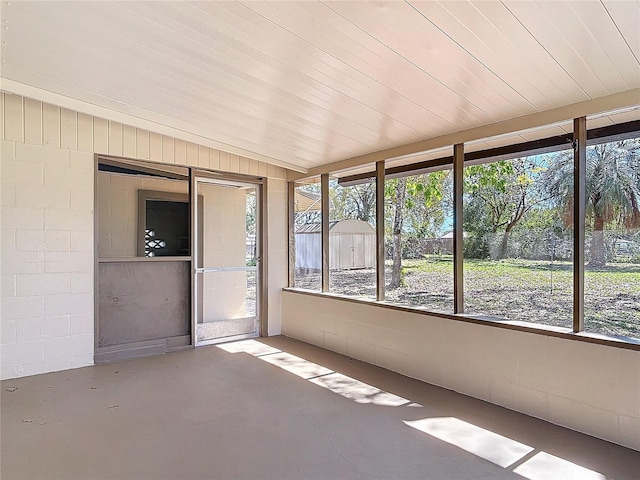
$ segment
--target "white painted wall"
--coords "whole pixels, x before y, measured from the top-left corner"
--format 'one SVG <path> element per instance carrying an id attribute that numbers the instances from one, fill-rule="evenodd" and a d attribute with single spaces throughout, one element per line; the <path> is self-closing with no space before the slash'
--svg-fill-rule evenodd
<path id="1" fill-rule="evenodd" d="M 268 196 L 267 207 L 268 265 L 268 282 L 267 286 L 268 292 L 268 335 L 276 335 L 281 333 L 281 306 L 282 288 L 288 284 L 288 236 L 287 213 L 287 184 L 285 179 L 279 178 L 269 178 L 267 182 Z"/>
<path id="2" fill-rule="evenodd" d="M 94 153 L 243 174 L 268 177 L 268 213 L 274 224 L 270 226 L 268 269 L 270 334 L 280 333 L 280 289 L 286 285 L 286 170 L 280 167 L 81 113 L 6 93 L 0 93 L 0 174 L 1 198 L 0 225 L 1 235 L 0 276 L 2 280 L 0 295 L 0 378 L 5 379 L 93 364 L 94 342 L 93 288 L 94 241 L 93 236 L 94 212 Z"/>
<path id="3" fill-rule="evenodd" d="M 93 186 L 94 162 L 92 154 L 45 146 L 2 141 L 2 170 L 1 174 L 2 206 L 1 216 L 2 250 L 1 373 L 3 379 L 77 367 L 93 363 Z"/>
<path id="4" fill-rule="evenodd" d="M 635 449 L 640 451 L 640 351 L 612 347 L 434 317 L 331 298 L 284 291 L 282 299 L 283 334 L 436 385 L 447 388 Z"/>

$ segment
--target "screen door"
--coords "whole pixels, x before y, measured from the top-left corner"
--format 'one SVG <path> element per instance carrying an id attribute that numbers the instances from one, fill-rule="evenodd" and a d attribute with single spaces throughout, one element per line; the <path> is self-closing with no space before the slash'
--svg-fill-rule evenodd
<path id="1" fill-rule="evenodd" d="M 196 176 L 194 184 L 195 212 L 195 249 L 194 296 L 195 340 L 196 346 L 241 338 L 254 337 L 259 334 L 259 287 L 260 283 L 259 230 L 259 185 L 230 182 Z"/>

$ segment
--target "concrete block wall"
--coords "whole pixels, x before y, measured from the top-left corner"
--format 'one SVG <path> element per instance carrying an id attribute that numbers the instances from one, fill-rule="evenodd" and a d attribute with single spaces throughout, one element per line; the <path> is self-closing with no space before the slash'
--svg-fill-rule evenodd
<path id="1" fill-rule="evenodd" d="M 269 196 L 266 208 L 268 217 L 267 225 L 268 247 L 269 256 L 268 273 L 269 280 L 267 287 L 269 319 L 268 330 L 268 335 L 276 335 L 281 333 L 281 306 L 282 288 L 288 285 L 288 229 L 287 206 L 287 181 L 280 178 L 268 178 L 268 185 Z"/>
<path id="2" fill-rule="evenodd" d="M 2 263 L 1 358 L 1 378 L 7 378 L 81 366 L 93 363 L 93 187 L 94 159 L 91 153 L 66 150 L 48 146 L 2 141 L 1 183 L 2 193 Z"/>
<path id="3" fill-rule="evenodd" d="M 285 291 L 282 298 L 282 330 L 285 335 L 436 385 L 440 386 L 635 449 L 640 451 L 640 351 L 631 350 L 423 315 L 328 297 Z"/>
<path id="4" fill-rule="evenodd" d="M 276 219 L 286 215 L 286 199 L 283 195 L 286 173 L 284 168 L 82 113 L 0 91 L 0 184 L 1 188 L 0 221 L 1 238 L 0 275 L 2 279 L 0 297 L 0 377 L 4 379 L 93 364 L 94 340 L 93 287 L 94 241 L 93 237 L 94 211 L 94 153 L 222 171 L 268 177 L 268 197 L 267 214 Z M 286 223 L 279 232 L 270 227 L 269 249 L 268 267 L 270 334 L 280 332 L 280 289 L 286 285 L 286 262 L 280 259 L 287 246 Z"/>

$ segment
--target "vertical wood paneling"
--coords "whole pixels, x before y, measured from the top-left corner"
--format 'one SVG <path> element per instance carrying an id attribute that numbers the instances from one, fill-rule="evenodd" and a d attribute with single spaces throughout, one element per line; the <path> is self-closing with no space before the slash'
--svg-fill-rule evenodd
<path id="1" fill-rule="evenodd" d="M 223 171 L 229 171 L 230 169 L 230 155 L 228 152 L 220 151 L 220 170 Z"/>
<path id="2" fill-rule="evenodd" d="M 286 169 L 249 158 L 188 142 L 97 117 L 18 96 L 2 93 L 0 97 L 0 135 L 8 140 L 36 144 L 42 144 L 70 150 L 75 150 L 183 165 L 243 174 L 286 179 Z"/>
<path id="3" fill-rule="evenodd" d="M 60 135 L 61 149 L 77 150 L 77 112 L 63 108 L 60 110 L 60 122 L 61 130 Z"/>
<path id="4" fill-rule="evenodd" d="M 243 156 L 239 156 L 239 173 L 244 174 L 249 174 L 250 168 L 250 164 L 249 159 Z"/>
<path id="5" fill-rule="evenodd" d="M 186 148 L 187 164 L 191 166 L 198 166 L 198 147 L 197 145 L 190 142 L 188 142 Z"/>
<path id="6" fill-rule="evenodd" d="M 24 100 L 24 142 L 30 144 L 42 145 L 42 103 L 38 101 L 26 98 Z"/>
<path id="7" fill-rule="evenodd" d="M 183 165 L 181 166 L 187 165 L 186 142 L 182 140 L 176 139 L 174 145 L 175 157 L 174 155 L 175 164 L 178 165 Z"/>
<path id="8" fill-rule="evenodd" d="M 125 125 L 123 128 L 123 157 L 136 158 L 136 129 L 133 127 Z"/>
<path id="9" fill-rule="evenodd" d="M 108 154 L 108 138 L 109 134 L 108 127 L 108 121 L 97 117 L 94 117 L 93 125 L 94 127 L 94 152 L 97 153 Z"/>
<path id="10" fill-rule="evenodd" d="M 229 170 L 234 173 L 239 173 L 239 156 L 234 154 L 229 155 L 230 159 L 230 163 Z"/>
<path id="11" fill-rule="evenodd" d="M 93 152 L 93 117 L 89 115 L 78 113 L 77 118 L 77 147 L 79 151 Z"/>
<path id="12" fill-rule="evenodd" d="M 267 177 L 268 175 L 268 164 L 264 162 L 260 161 L 258 167 L 259 172 L 259 176 L 263 177 Z"/>
<path id="13" fill-rule="evenodd" d="M 162 135 L 162 162 L 164 163 L 175 164 L 174 142 L 174 138 Z"/>
<path id="14" fill-rule="evenodd" d="M 162 162 L 162 136 L 156 133 L 150 132 L 149 135 L 149 159 L 153 161 Z"/>
<path id="15" fill-rule="evenodd" d="M 198 166 L 202 168 L 208 169 L 210 168 L 209 157 L 209 147 L 199 146 L 198 149 Z"/>
<path id="16" fill-rule="evenodd" d="M 59 107 L 44 103 L 43 106 L 43 145 L 54 147 L 60 148 L 60 107 Z"/>
<path id="17" fill-rule="evenodd" d="M 214 148 L 210 149 L 210 168 L 213 170 L 219 170 L 220 168 L 220 151 Z"/>
<path id="18" fill-rule="evenodd" d="M 23 117 L 23 98 L 16 95 L 5 95 L 5 139 L 10 141 L 23 142 L 24 134 L 23 128 L 24 124 Z"/>
<path id="19" fill-rule="evenodd" d="M 259 174 L 259 163 L 258 161 L 253 159 L 249 159 L 249 174 L 254 176 L 258 176 Z"/>
<path id="20" fill-rule="evenodd" d="M 150 151 L 149 142 L 149 132 L 145 130 L 137 129 L 136 132 L 136 158 L 141 159 L 149 159 L 149 149 Z"/>
<path id="21" fill-rule="evenodd" d="M 108 137 L 109 149 L 109 155 L 122 156 L 123 148 L 123 131 L 122 124 L 117 122 L 109 121 L 109 133 Z"/>

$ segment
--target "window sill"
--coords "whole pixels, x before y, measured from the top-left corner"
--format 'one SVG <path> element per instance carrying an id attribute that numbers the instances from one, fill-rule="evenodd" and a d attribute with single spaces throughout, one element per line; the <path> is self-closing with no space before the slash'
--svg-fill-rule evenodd
<path id="1" fill-rule="evenodd" d="M 479 315 L 461 314 L 456 314 L 430 310 L 424 307 L 411 306 L 383 301 L 377 301 L 372 299 L 360 298 L 332 293 L 314 291 L 297 288 L 287 287 L 283 291 L 293 293 L 326 298 L 399 311 L 446 319 L 459 321 L 535 334 L 555 337 L 584 342 L 640 351 L 640 339 L 625 337 L 617 337 L 588 332 L 582 332 L 574 333 L 568 328 L 508 320 Z"/>

